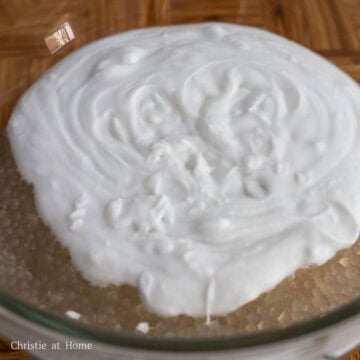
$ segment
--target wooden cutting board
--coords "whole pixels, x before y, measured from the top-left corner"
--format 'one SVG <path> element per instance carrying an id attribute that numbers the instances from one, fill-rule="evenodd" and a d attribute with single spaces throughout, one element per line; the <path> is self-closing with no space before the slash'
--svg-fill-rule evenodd
<path id="1" fill-rule="evenodd" d="M 0 0 L 0 128 L 4 127 L 18 98 L 41 74 L 67 54 L 86 43 L 109 34 L 131 28 L 208 21 L 223 21 L 261 27 L 289 38 L 315 51 L 340 67 L 360 83 L 360 0 L 138 0 Z M 47 36 L 55 31 L 66 21 L 70 21 L 75 33 L 75 39 L 53 55 L 49 53 L 44 40 Z M 0 341 L 0 360 L 31 359 L 25 353 L 11 351 L 8 346 Z M 350 360 L 360 359 L 360 351 L 345 358 Z"/>

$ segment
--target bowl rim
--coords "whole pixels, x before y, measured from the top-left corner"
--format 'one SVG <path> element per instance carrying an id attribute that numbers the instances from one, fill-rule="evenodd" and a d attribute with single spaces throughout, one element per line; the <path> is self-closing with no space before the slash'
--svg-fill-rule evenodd
<path id="1" fill-rule="evenodd" d="M 221 336 L 193 337 L 166 337 L 142 335 L 133 333 L 109 331 L 103 328 L 87 325 L 52 314 L 48 313 L 29 304 L 0 289 L 0 306 L 23 319 L 40 326 L 44 329 L 52 330 L 61 334 L 74 337 L 80 340 L 94 341 L 100 344 L 135 350 L 140 350 L 170 352 L 201 352 L 244 349 L 268 344 L 272 344 L 310 334 L 317 331 L 326 329 L 331 326 L 360 314 L 360 297 L 333 310 L 326 315 L 296 323 L 284 327 L 257 331 L 250 333 Z"/>
<path id="2" fill-rule="evenodd" d="M 47 330 L 51 330 L 63 335 L 72 336 L 79 340 L 94 341 L 102 345 L 139 350 L 169 352 L 201 352 L 246 349 L 268 344 L 273 344 L 311 334 L 317 331 L 324 330 L 343 321 L 354 317 L 360 314 L 360 297 L 337 307 L 325 315 L 295 323 L 285 327 L 257 331 L 248 333 L 220 336 L 194 337 L 168 337 L 152 336 L 126 332 L 116 332 L 70 320 L 44 311 L 20 299 L 0 288 L 0 309 L 3 308 L 11 314 Z M 72 18 L 74 24 L 76 28 L 76 18 Z M 97 40 L 82 45 L 93 44 Z M 140 30 L 140 28 L 130 29 L 124 30 Z M 70 54 L 79 48 L 70 50 Z M 260 30 L 265 30 L 261 27 L 256 27 Z M 64 55 L 68 54 L 66 50 Z M 11 93 L 11 89 L 7 94 Z"/>

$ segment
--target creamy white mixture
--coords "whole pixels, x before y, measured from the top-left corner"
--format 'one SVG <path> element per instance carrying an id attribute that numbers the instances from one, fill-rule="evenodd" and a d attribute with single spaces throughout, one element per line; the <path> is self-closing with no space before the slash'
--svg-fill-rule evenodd
<path id="1" fill-rule="evenodd" d="M 65 315 L 71 319 L 75 320 L 79 320 L 81 318 L 81 314 L 77 312 L 72 310 L 69 310 L 65 312 Z"/>
<path id="2" fill-rule="evenodd" d="M 137 324 L 136 329 L 138 331 L 145 334 L 149 332 L 150 328 L 149 324 L 146 322 L 141 322 Z"/>
<path id="3" fill-rule="evenodd" d="M 8 132 L 19 169 L 24 178 L 34 185 L 37 207 L 41 216 L 64 246 L 68 247 L 74 264 L 93 285 L 126 284 L 137 286 L 148 309 L 164 315 L 206 315 L 227 313 L 254 299 L 300 267 L 324 263 L 338 250 L 354 243 L 359 233 L 360 215 L 360 93 L 358 85 L 342 72 L 309 50 L 270 33 L 252 28 L 225 24 L 202 24 L 139 30 L 115 35 L 93 43 L 73 53 L 49 71 L 24 94 L 10 120 Z"/>

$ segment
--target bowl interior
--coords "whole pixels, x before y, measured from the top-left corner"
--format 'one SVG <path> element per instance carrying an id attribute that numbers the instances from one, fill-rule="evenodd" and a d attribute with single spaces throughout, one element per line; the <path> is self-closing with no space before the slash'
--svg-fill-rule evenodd
<path id="1" fill-rule="evenodd" d="M 5 133 L 6 124 L 19 96 L 48 69 L 68 54 L 87 43 L 113 33 L 130 29 L 151 26 L 216 21 L 235 23 L 263 28 L 291 39 L 311 49 L 334 63 L 356 80 L 360 82 L 360 5 L 355 1 L 287 0 L 252 0 L 194 1 L 188 0 L 120 1 L 45 1 L 27 2 L 15 0 L 1 3 L 0 20 L 0 126 L 2 133 L 0 142 L 0 304 L 18 313 L 26 314 L 32 319 L 64 331 L 74 331 L 85 336 L 92 336 L 120 341 L 146 341 L 135 331 L 137 323 L 147 321 L 153 330 L 149 333 L 163 345 L 173 341 L 180 346 L 200 346 L 202 340 L 206 346 L 213 346 L 214 339 L 226 345 L 226 338 L 239 344 L 262 342 L 307 332 L 360 312 L 360 240 L 349 249 L 340 252 L 324 266 L 298 270 L 295 275 L 286 279 L 273 290 L 226 316 L 214 317 L 209 327 L 203 319 L 181 316 L 174 318 L 163 318 L 148 312 L 142 304 L 137 291 L 129 286 L 101 288 L 91 287 L 79 274 L 71 263 L 68 252 L 60 246 L 47 227 L 41 222 L 36 213 L 31 186 L 23 182 L 17 171 Z M 52 55 L 43 41 L 67 21 L 72 26 L 75 38 Z M 69 308 L 83 314 L 79 324 L 71 323 L 63 317 Z"/>

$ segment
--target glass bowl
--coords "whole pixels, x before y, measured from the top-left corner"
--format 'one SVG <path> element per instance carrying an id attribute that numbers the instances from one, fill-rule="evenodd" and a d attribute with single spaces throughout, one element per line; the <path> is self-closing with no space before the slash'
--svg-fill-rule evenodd
<path id="1" fill-rule="evenodd" d="M 335 63 L 356 80 L 360 81 L 360 3 L 355 0 L 201 0 L 197 1 L 185 0 L 135 0 L 58 1 L 44 0 L 36 1 L 16 0 L 9 2 L 0 0 L 0 127 L 4 128 L 19 96 L 51 66 L 76 49 L 96 39 L 121 31 L 150 26 L 219 21 L 247 25 L 267 29 L 304 45 Z M 257 359 L 310 359 L 338 357 L 360 343 L 360 291 L 351 298 L 345 297 L 341 303 L 325 313 L 288 324 L 283 327 L 259 329 L 219 336 L 149 336 L 123 331 L 111 331 L 103 328 L 74 321 L 52 314 L 32 305 L 14 291 L 9 291 L 4 287 L 0 292 L 0 334 L 14 341 L 11 347 L 18 348 L 22 346 L 44 359 L 82 358 L 91 359 Z M 360 273 L 353 275 L 353 281 L 360 284 Z M 59 349 L 50 347 L 59 342 Z M 4 176 L 0 165 L 0 177 Z M 7 235 L 3 232 L 3 242 Z"/>

